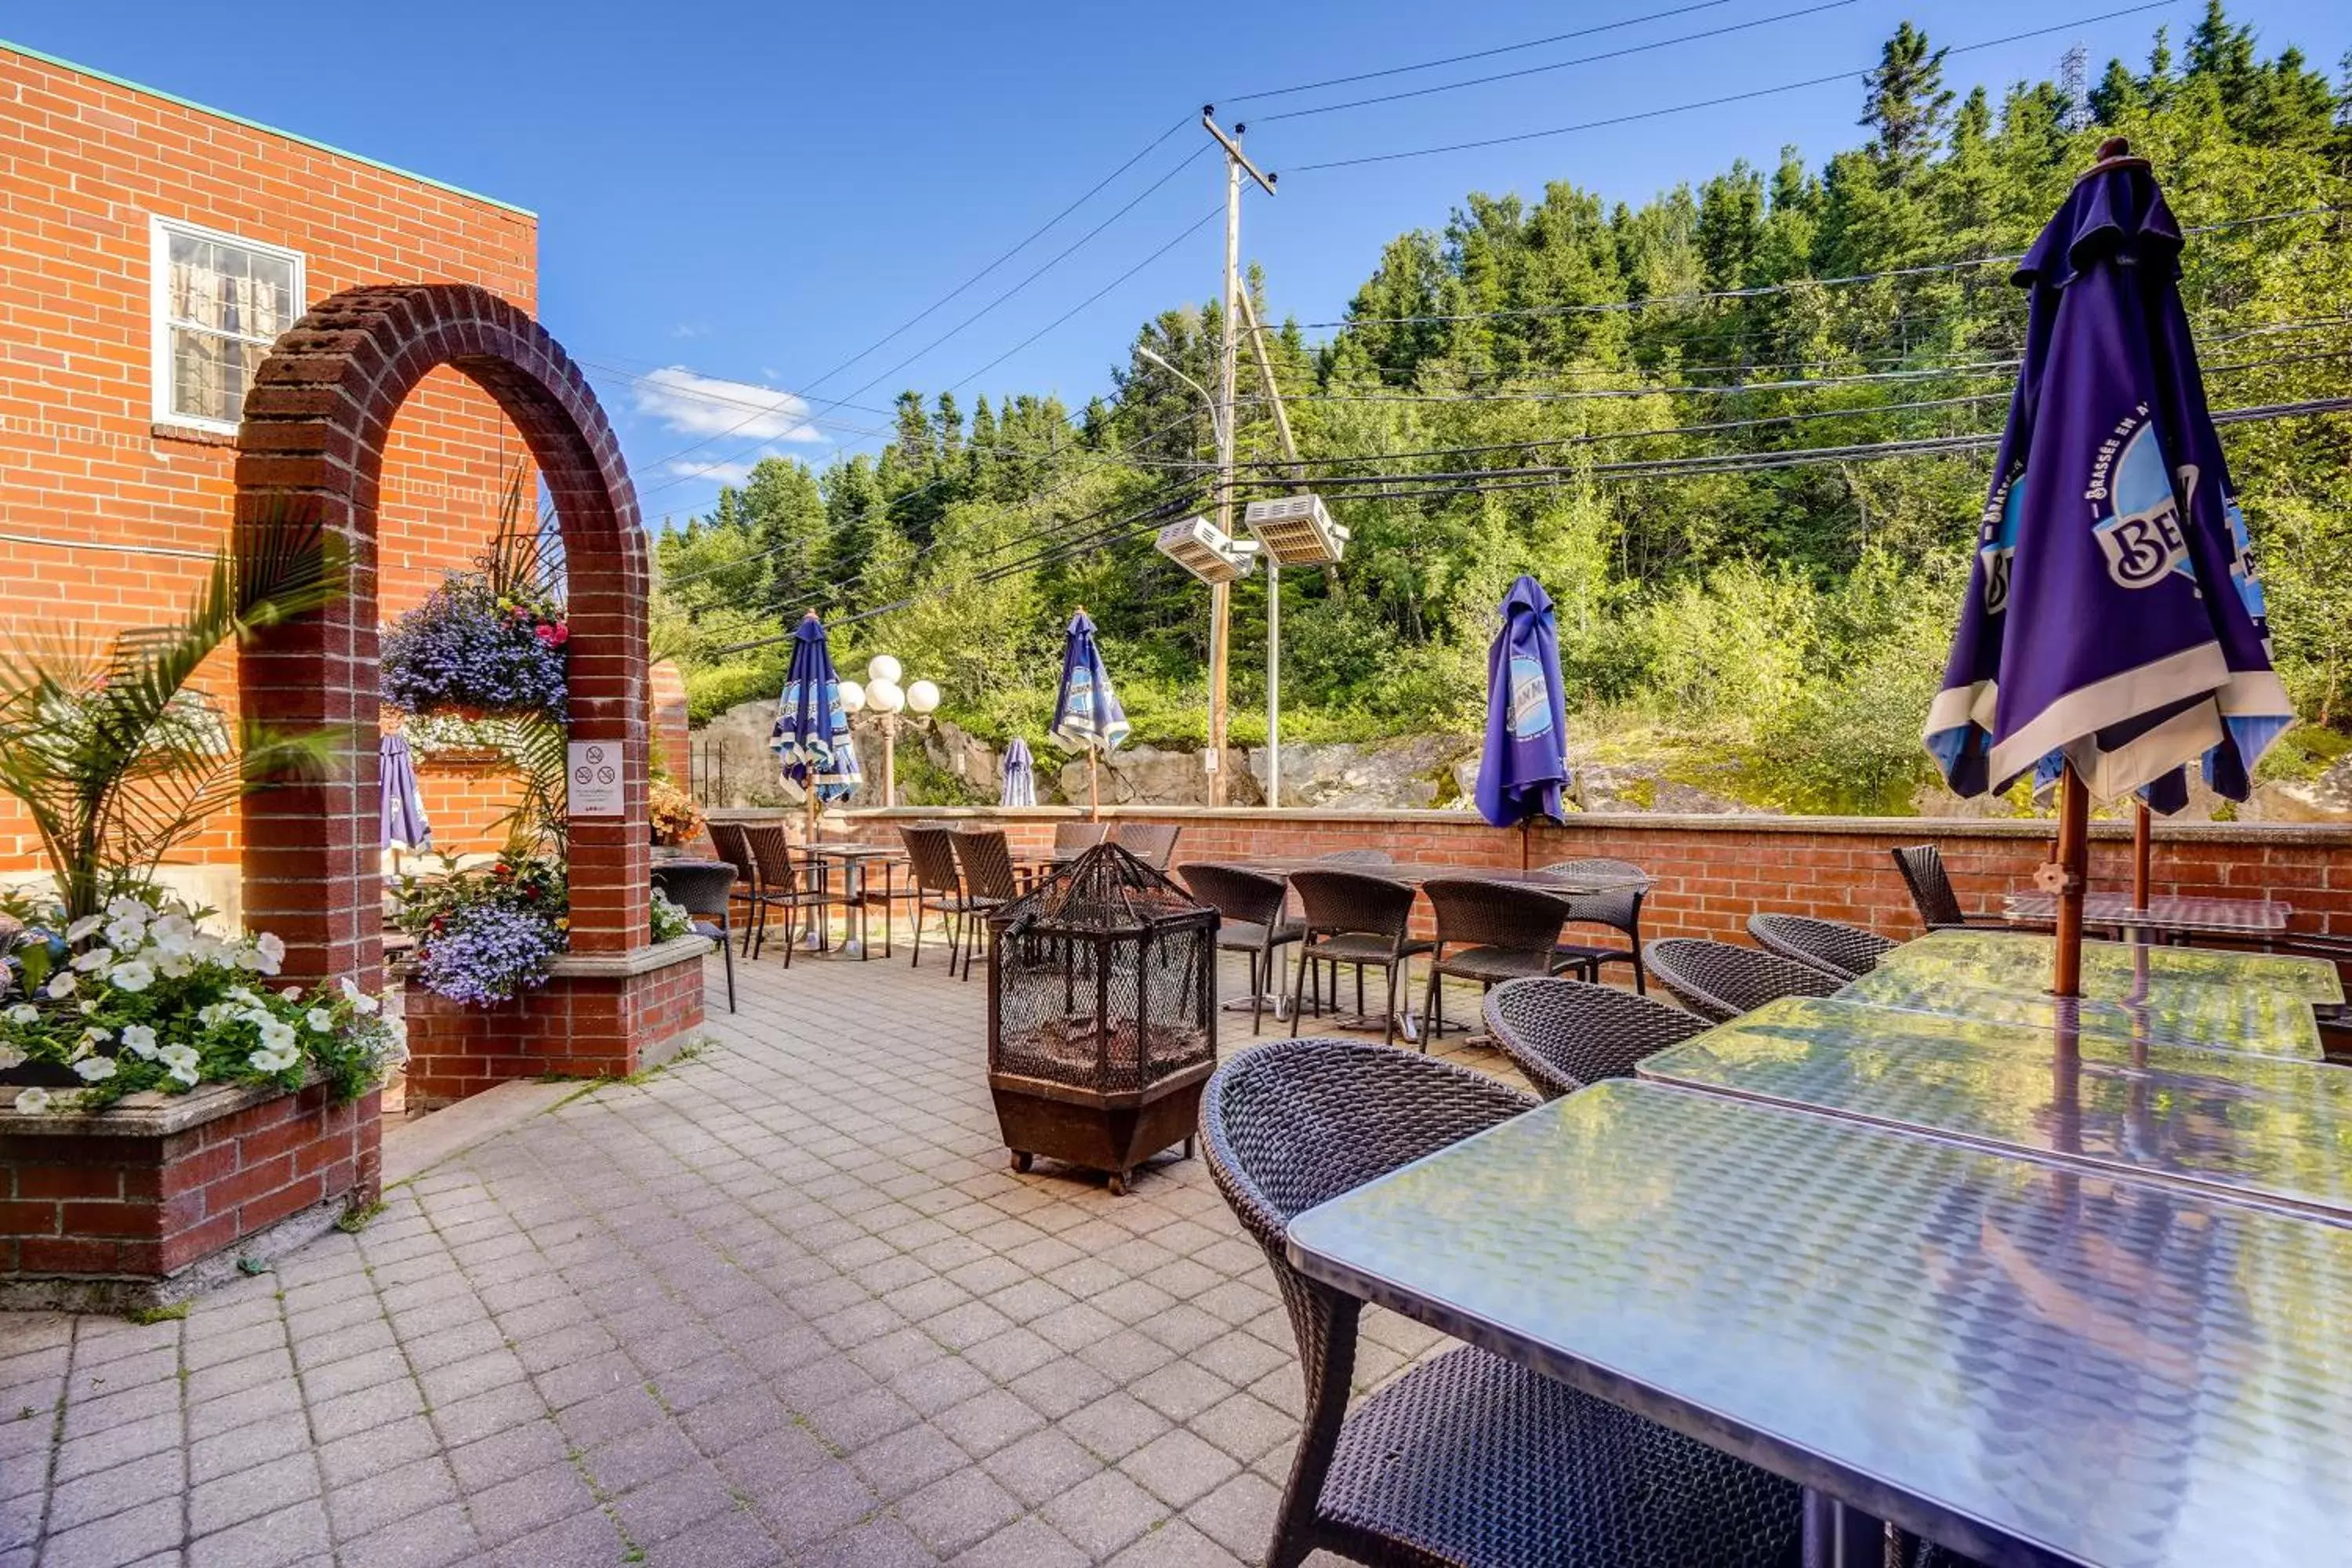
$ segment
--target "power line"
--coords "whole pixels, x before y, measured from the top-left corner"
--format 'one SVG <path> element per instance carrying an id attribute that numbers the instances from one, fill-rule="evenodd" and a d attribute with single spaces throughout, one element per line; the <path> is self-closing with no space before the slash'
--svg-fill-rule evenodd
<path id="1" fill-rule="evenodd" d="M 1234 103 L 1282 96 L 1444 67 L 1588 37 L 1720 6 L 1730 0 L 1702 0 L 1696 4 L 1686 5 L 1548 37 L 1431 60 L 1348 75 L 1287 87 L 1229 95 L 1220 101 Z"/>
<path id="2" fill-rule="evenodd" d="M 1862 67 L 1761 89 L 1542 130 L 1430 147 L 1398 151 L 1290 166 L 1290 174 L 1360 166 L 1538 140 L 1745 101 L 1838 82 L 1849 82 L 1876 68 L 1874 62 Z M 1943 50 L 1946 57 L 1978 51 L 2171 6 L 2179 0 L 2149 0 L 2145 4 Z"/>
<path id="3" fill-rule="evenodd" d="M 1062 325 L 1150 266 L 1208 223 L 1223 215 L 1222 208 L 1211 210 L 1103 288 L 982 367 L 950 385 L 949 392 L 963 387 Z"/>
<path id="4" fill-rule="evenodd" d="M 1856 4 L 1856 0 L 1827 0 L 1823 3 L 1768 16 L 1528 68 L 1333 103 L 1256 116 L 1260 124 L 1399 101 L 1538 75 L 1569 68 L 1628 57 L 1753 29 Z"/>
<path id="5" fill-rule="evenodd" d="M 1045 234 L 1192 121 L 1189 114 L 1179 119 L 1132 156 L 1049 219 L 926 308 L 857 353 L 807 383 L 812 389 L 879 349 L 945 306 Z"/>

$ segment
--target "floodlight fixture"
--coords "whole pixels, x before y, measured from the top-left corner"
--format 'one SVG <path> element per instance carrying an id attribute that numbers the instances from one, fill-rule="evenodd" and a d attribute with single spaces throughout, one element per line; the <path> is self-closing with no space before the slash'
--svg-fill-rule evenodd
<path id="1" fill-rule="evenodd" d="M 1244 525 L 1254 533 L 1274 564 L 1284 567 L 1325 565 L 1339 562 L 1350 531 L 1332 520 L 1318 495 L 1307 494 L 1247 503 L 1244 515 Z"/>
<path id="2" fill-rule="evenodd" d="M 1233 583 L 1249 575 L 1260 547 L 1256 542 L 1233 539 L 1203 517 L 1196 516 L 1165 525 L 1159 533 L 1155 546 L 1200 581 L 1213 586 Z"/>

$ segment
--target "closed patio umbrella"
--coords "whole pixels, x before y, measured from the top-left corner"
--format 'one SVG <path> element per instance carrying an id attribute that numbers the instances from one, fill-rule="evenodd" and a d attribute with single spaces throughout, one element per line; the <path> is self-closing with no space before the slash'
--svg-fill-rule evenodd
<path id="1" fill-rule="evenodd" d="M 1486 741 L 1473 795 L 1483 816 L 1494 826 L 1523 827 L 1523 868 L 1528 858 L 1525 828 L 1535 817 L 1564 821 L 1562 795 L 1570 777 L 1565 751 L 1565 714 L 1552 601 L 1532 576 L 1522 575 L 1513 584 L 1502 605 L 1502 626 L 1491 646 Z"/>
<path id="2" fill-rule="evenodd" d="M 1032 754 L 1024 740 L 1017 735 L 1009 742 L 1001 763 L 1001 804 L 1009 806 L 1034 806 L 1036 803 L 1035 780 Z"/>
<path id="3" fill-rule="evenodd" d="M 1100 754 L 1119 746 L 1130 731 L 1096 642 L 1095 625 L 1081 606 L 1073 616 L 1066 629 L 1064 667 L 1050 732 L 1066 747 L 1087 751 L 1089 773 L 1089 816 L 1098 815 L 1098 763 Z"/>
<path id="4" fill-rule="evenodd" d="M 2147 165 L 2116 142 L 2081 179 L 2021 264 L 2015 280 L 2030 290 L 2026 348 L 1945 680 L 1926 724 L 1926 742 L 1953 790 L 1965 797 L 1999 790 L 2044 766 L 2062 776 L 2058 865 L 2048 879 L 2060 898 L 2056 992 L 2076 994 L 2089 800 L 2116 800 L 2196 764 L 2217 793 L 2243 800 L 2254 761 L 2293 718 L 2269 659 L 2261 587 L 2252 574 L 2247 536 L 2210 416 L 2178 287 L 2181 235 Z"/>
<path id="5" fill-rule="evenodd" d="M 380 740 L 381 841 L 383 847 L 400 847 L 413 851 L 431 847 L 431 826 L 420 796 L 411 748 L 401 734 L 385 734 Z"/>
<path id="6" fill-rule="evenodd" d="M 814 843 L 819 802 L 846 798 L 860 780 L 856 756 L 849 743 L 849 723 L 821 621 L 810 611 L 795 630 L 792 655 L 769 745 L 778 755 L 783 777 L 803 786 L 807 804 L 808 842 Z"/>

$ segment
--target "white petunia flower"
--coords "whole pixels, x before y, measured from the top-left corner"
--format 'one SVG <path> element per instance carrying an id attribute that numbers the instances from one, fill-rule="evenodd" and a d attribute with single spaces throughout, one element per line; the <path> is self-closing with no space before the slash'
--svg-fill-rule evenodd
<path id="1" fill-rule="evenodd" d="M 285 1002 L 293 1003 L 299 1001 L 302 995 L 302 989 L 299 985 L 290 984 L 281 988 L 278 994 L 279 999 Z"/>
<path id="2" fill-rule="evenodd" d="M 121 1039 L 124 1046 L 143 1059 L 154 1059 L 158 1054 L 157 1039 L 153 1027 L 144 1025 L 129 1025 L 121 1030 Z"/>
<path id="3" fill-rule="evenodd" d="M 100 946 L 92 948 L 76 955 L 71 962 L 71 967 L 76 971 L 86 973 L 100 970 L 112 962 L 116 954 L 108 947 Z"/>
<path id="4" fill-rule="evenodd" d="M 274 1018 L 257 1021 L 264 1046 L 273 1050 L 281 1051 L 293 1048 L 298 1036 L 292 1026 Z"/>
<path id="5" fill-rule="evenodd" d="M 15 1047 L 0 1044 L 0 1071 L 9 1070 L 22 1065 L 27 1058 L 23 1051 Z"/>
<path id="6" fill-rule="evenodd" d="M 158 949 L 160 955 L 155 962 L 156 973 L 166 978 L 184 978 L 193 972 L 195 961 L 184 952 L 163 952 Z"/>
<path id="7" fill-rule="evenodd" d="M 117 965 L 112 971 L 110 979 L 118 989 L 134 994 L 145 991 L 153 982 L 155 976 L 153 968 L 143 960 L 135 959 Z"/>
<path id="8" fill-rule="evenodd" d="M 199 1074 L 194 1062 L 184 1066 L 172 1068 L 167 1073 L 168 1077 L 184 1085 L 194 1086 L 199 1080 Z"/>
<path id="9" fill-rule="evenodd" d="M 15 1109 L 21 1112 L 38 1115 L 48 1111 L 52 1105 L 52 1095 L 47 1089 L 36 1086 L 20 1089 L 16 1097 Z"/>
<path id="10" fill-rule="evenodd" d="M 305 1016 L 305 1022 L 313 1032 L 329 1033 L 332 1026 L 332 1016 L 326 1009 L 314 1007 L 309 1010 Z"/>
<path id="11" fill-rule="evenodd" d="M 152 907 L 142 900 L 129 895 L 118 895 L 108 902 L 106 913 L 118 919 L 136 919 L 143 921 L 155 912 Z"/>
<path id="12" fill-rule="evenodd" d="M 6 1016 L 9 1022 L 21 1026 L 31 1026 L 39 1022 L 40 1015 L 36 1007 L 28 1004 L 19 1004 L 8 1009 Z"/>
<path id="13" fill-rule="evenodd" d="M 106 940 L 117 949 L 135 949 L 142 943 L 146 935 L 146 928 L 143 922 L 135 919 L 118 919 L 109 922 L 105 928 Z"/>
<path id="14" fill-rule="evenodd" d="M 93 1015 L 100 1009 L 100 1002 L 97 997 L 84 997 L 77 1003 L 78 1010 L 84 1016 Z"/>
<path id="15" fill-rule="evenodd" d="M 231 988 L 226 994 L 228 999 L 249 1008 L 261 1006 L 261 998 L 249 988 L 240 985 Z"/>
<path id="16" fill-rule="evenodd" d="M 52 998 L 60 999 L 73 995 L 78 986 L 77 977 L 71 970 L 59 972 L 50 978 L 46 988 L 46 994 Z"/>
<path id="17" fill-rule="evenodd" d="M 79 942 L 99 930 L 104 923 L 104 917 L 100 915 L 89 915 L 74 921 L 65 931 L 66 940 L 69 942 Z"/>
<path id="18" fill-rule="evenodd" d="M 177 1069 L 183 1068 L 193 1069 L 200 1060 L 199 1055 L 194 1048 L 183 1043 L 174 1043 L 160 1047 L 158 1056 L 166 1067 Z"/>
<path id="19" fill-rule="evenodd" d="M 260 967 L 261 973 L 273 975 L 278 973 L 287 951 L 285 942 L 274 933 L 265 932 L 254 939 L 254 950 L 262 961 Z"/>
<path id="20" fill-rule="evenodd" d="M 362 1016 L 372 1016 L 380 1010 L 381 1003 L 378 998 L 363 991 L 348 976 L 342 976 L 338 982 L 342 994 L 352 1005 L 356 1012 Z"/>
<path id="21" fill-rule="evenodd" d="M 95 1083 L 112 1078 L 117 1073 L 117 1065 L 110 1057 L 92 1055 L 73 1063 L 73 1070 L 87 1082 Z"/>

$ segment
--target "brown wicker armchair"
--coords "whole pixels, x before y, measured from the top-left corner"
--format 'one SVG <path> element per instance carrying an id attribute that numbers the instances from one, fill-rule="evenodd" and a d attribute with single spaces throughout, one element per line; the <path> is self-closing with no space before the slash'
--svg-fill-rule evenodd
<path id="1" fill-rule="evenodd" d="M 1422 1035 L 1423 1048 L 1444 1030 L 1443 979 L 1450 977 L 1476 981 L 1486 989 L 1506 980 L 1552 974 L 1571 968 L 1589 973 L 1598 972 L 1592 961 L 1558 952 L 1558 941 L 1569 907 L 1560 896 L 1529 886 L 1473 879 L 1435 879 L 1422 885 L 1435 914 L 1436 932 L 1423 1014 Z"/>
<path id="2" fill-rule="evenodd" d="M 731 866 L 736 870 L 736 880 L 730 891 L 730 900 L 744 904 L 746 917 L 742 936 L 742 952 L 749 956 L 758 918 L 758 873 L 742 824 L 713 821 L 707 825 L 718 858 Z"/>
<path id="3" fill-rule="evenodd" d="M 976 915 L 973 907 L 965 897 L 955 851 L 956 832 L 949 828 L 908 826 L 901 835 L 908 855 L 910 876 L 914 885 L 915 925 L 909 967 L 919 967 L 923 932 L 929 913 L 939 912 L 949 930 L 950 972 L 954 971 L 968 921 Z"/>
<path id="4" fill-rule="evenodd" d="M 738 872 L 730 865 L 693 864 L 656 864 L 651 870 L 652 886 L 679 906 L 690 917 L 695 933 L 715 941 L 723 958 L 729 1012 L 736 1012 L 734 956 L 730 904 Z"/>
<path id="5" fill-rule="evenodd" d="M 742 826 L 757 878 L 754 902 L 755 932 L 751 953 L 755 959 L 762 953 L 770 912 L 781 910 L 783 915 L 785 967 L 790 968 L 796 940 L 810 928 L 811 910 L 820 928 L 830 897 L 824 889 L 804 886 L 792 843 L 783 826 L 772 823 L 754 823 Z"/>
<path id="6" fill-rule="evenodd" d="M 950 834 L 961 876 L 965 907 L 971 916 L 966 920 L 962 979 L 970 981 L 973 958 L 982 942 L 986 928 L 985 913 L 1017 899 L 1021 893 L 1006 833 L 1000 829 Z"/>
<path id="7" fill-rule="evenodd" d="M 1749 933 L 1761 948 L 1822 971 L 1845 984 L 1871 971 L 1898 943 L 1862 928 L 1814 918 L 1782 914 L 1758 914 L 1747 922 Z"/>
<path id="8" fill-rule="evenodd" d="M 1318 1549 L 1367 1563 L 1429 1568 L 1512 1568 L 1570 1563 L 1580 1568 L 1706 1563 L 1714 1568 L 1774 1568 L 1795 1558 L 1801 1497 L 1796 1486 L 1545 1376 L 1470 1346 L 1434 1355 L 1349 1410 L 1361 1302 L 1301 1275 L 1287 1259 L 1285 1227 L 1297 1214 L 1531 1108 L 1533 1100 L 1478 1072 L 1391 1047 L 1336 1038 L 1301 1038 L 1258 1045 L 1228 1062 L 1209 1083 L 1201 1113 L 1209 1168 L 1229 1205 L 1265 1251 L 1297 1337 L 1306 1387 L 1306 1418 L 1265 1558 L 1270 1568 L 1295 1568 Z"/>
<path id="9" fill-rule="evenodd" d="M 1053 852 L 1057 858 L 1074 856 L 1103 841 L 1108 831 L 1108 826 L 1099 823 L 1062 821 L 1055 823 Z"/>
<path id="10" fill-rule="evenodd" d="M 1542 868 L 1544 877 L 1572 884 L 1594 878 L 1622 879 L 1623 885 L 1569 894 L 1568 924 L 1594 924 L 1615 930 L 1629 938 L 1626 945 L 1562 942 L 1559 950 L 1563 955 L 1588 961 L 1597 980 L 1601 966 L 1612 963 L 1626 963 L 1633 968 L 1637 994 L 1646 994 L 1646 973 L 1642 952 L 1641 912 L 1648 889 L 1647 874 L 1629 861 L 1595 858 L 1558 862 Z"/>
<path id="11" fill-rule="evenodd" d="M 1293 981 L 1291 1033 L 1297 1035 L 1306 974 L 1316 960 L 1358 965 L 1360 981 L 1363 966 L 1381 968 L 1386 983 L 1384 1041 L 1393 1043 L 1400 977 L 1413 954 L 1433 951 L 1433 943 L 1411 937 L 1410 927 L 1416 894 L 1410 883 L 1338 868 L 1306 868 L 1293 872 L 1288 882 L 1303 906 L 1303 944 Z"/>
<path id="12" fill-rule="evenodd" d="M 1304 939 L 1303 924 L 1287 917 L 1287 884 L 1283 879 L 1235 867 L 1197 862 L 1178 868 L 1177 875 L 1195 898 L 1217 910 L 1222 919 L 1215 941 L 1219 950 L 1242 952 L 1249 956 L 1254 1037 L 1261 1028 L 1265 997 L 1276 985 L 1281 950 Z"/>
<path id="13" fill-rule="evenodd" d="M 1486 1026 L 1512 1061 L 1546 1099 L 1559 1098 L 1604 1079 L 1631 1077 L 1641 1059 L 1705 1031 L 1709 1023 L 1696 1014 L 1609 986 L 1562 978 L 1514 980 L 1496 987 L 1485 996 L 1482 1011 Z"/>
<path id="14" fill-rule="evenodd" d="M 1675 938 L 1652 942 L 1646 952 L 1650 970 L 1673 994 L 1694 1012 L 1714 1023 L 1725 1022 L 1783 996 L 1828 996 L 1841 988 L 1843 983 L 1810 965 L 1756 949 L 1702 939 Z"/>
<path id="15" fill-rule="evenodd" d="M 1181 825 L 1134 823 L 1122 822 L 1112 826 L 1108 835 L 1109 841 L 1119 845 L 1156 868 L 1166 869 L 1181 833 Z"/>
<path id="16" fill-rule="evenodd" d="M 1938 847 L 1932 844 L 1894 848 L 1889 851 L 1925 926 L 1930 931 L 1965 927 L 1970 924 L 1950 883 Z"/>

